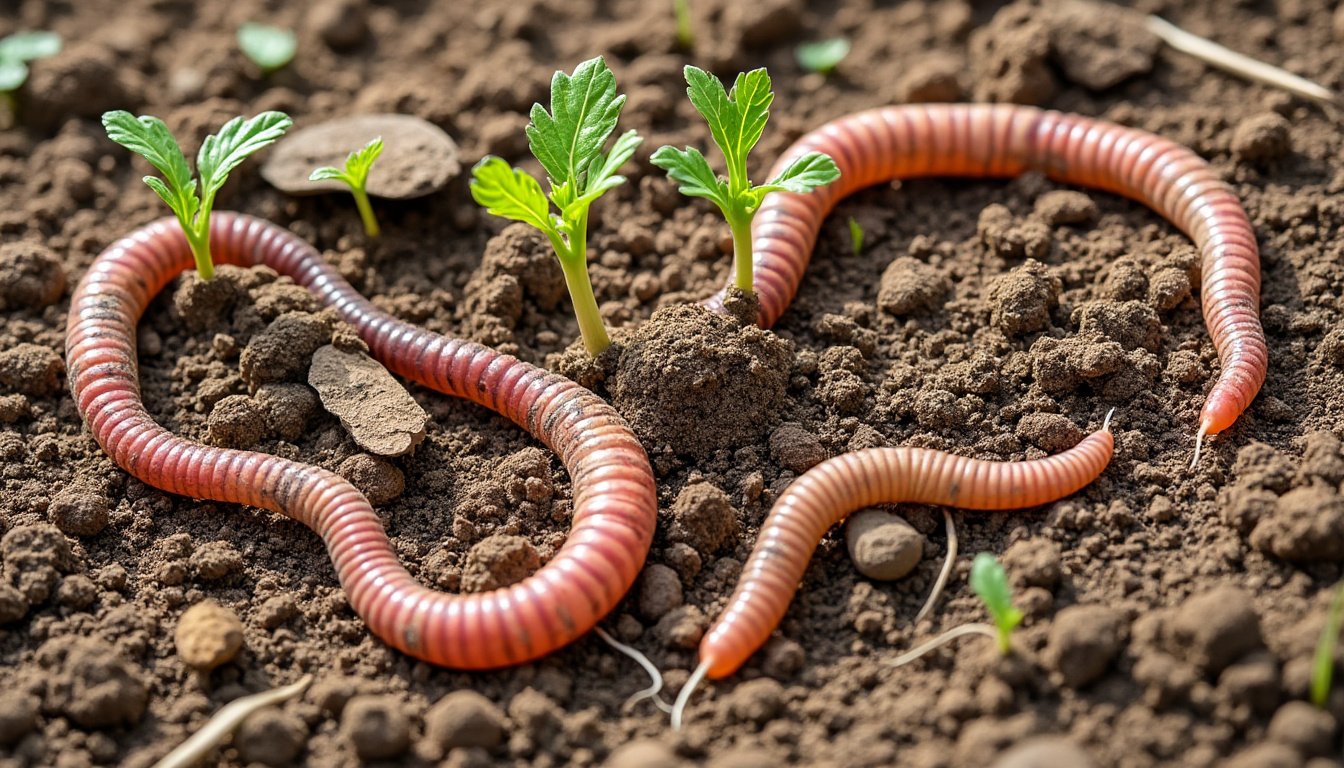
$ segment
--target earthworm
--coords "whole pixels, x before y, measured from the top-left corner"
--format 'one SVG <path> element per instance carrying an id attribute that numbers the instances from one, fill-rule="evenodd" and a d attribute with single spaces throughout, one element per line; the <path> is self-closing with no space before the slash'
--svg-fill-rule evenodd
<path id="1" fill-rule="evenodd" d="M 1074 493 L 1095 479 L 1109 462 L 1114 445 L 1108 422 L 1071 449 L 1047 458 L 1018 462 L 990 462 L 929 449 L 906 447 L 866 449 L 842 454 L 818 464 L 790 484 L 773 505 L 728 604 L 701 641 L 699 652 L 701 668 L 696 671 L 717 679 L 733 674 L 765 641 L 783 617 L 815 549 L 828 529 L 857 510 L 879 504 L 908 502 L 981 510 L 1017 509 L 1038 506 Z"/>
<path id="2" fill-rule="evenodd" d="M 1258 315 L 1260 282 L 1258 249 L 1254 232 L 1235 194 L 1208 164 L 1191 150 L 1157 135 L 1091 118 L 1016 105 L 936 104 L 883 107 L 837 119 L 802 137 L 776 162 L 772 177 L 806 152 L 824 152 L 834 158 L 842 174 L 837 182 L 806 195 L 774 193 L 767 197 L 753 222 L 755 291 L 760 301 L 759 323 L 768 328 L 780 317 L 796 293 L 824 218 L 842 198 L 861 188 L 899 178 L 946 176 L 1003 178 L 1038 170 L 1054 180 L 1118 193 L 1148 205 L 1193 238 L 1202 255 L 1202 300 L 1204 317 L 1223 368 L 1202 409 L 1196 443 L 1196 460 L 1204 437 L 1228 429 L 1253 400 L 1267 376 L 1267 346 Z M 722 293 L 706 303 L 721 309 Z"/>
<path id="3" fill-rule="evenodd" d="M 99 444 L 122 468 L 145 483 L 176 494 L 265 508 L 298 520 L 322 536 L 352 607 L 378 637 L 398 650 L 437 665 L 470 669 L 497 668 L 535 659 L 583 635 L 623 597 L 640 571 L 652 540 L 657 508 L 653 472 L 639 441 L 611 406 L 575 383 L 478 344 L 440 336 L 392 318 L 359 294 L 307 242 L 273 224 L 241 214 L 215 213 L 209 238 L 217 261 L 248 266 L 264 264 L 308 287 L 357 329 L 375 357 L 395 373 L 430 388 L 484 405 L 524 428 L 558 454 L 573 479 L 573 526 L 563 546 L 545 566 L 519 583 L 481 594 L 452 595 L 423 588 L 400 564 L 376 512 L 355 487 L 331 471 L 260 453 L 219 448 L 176 437 L 151 419 L 140 398 L 135 343 L 135 325 L 153 296 L 193 261 L 184 235 L 174 219 L 157 220 L 108 247 L 93 263 L 72 296 L 66 344 L 69 379 L 78 408 Z"/>

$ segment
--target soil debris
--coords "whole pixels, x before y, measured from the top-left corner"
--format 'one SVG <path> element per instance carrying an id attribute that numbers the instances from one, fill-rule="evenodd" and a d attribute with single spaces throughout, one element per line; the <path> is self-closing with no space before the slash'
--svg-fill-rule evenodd
<path id="1" fill-rule="evenodd" d="M 186 665 L 203 672 L 208 672 L 234 659 L 242 647 L 244 639 L 244 629 L 241 621 L 233 611 L 212 600 L 204 600 L 188 608 L 180 617 L 174 636 L 178 655 Z"/>
<path id="2" fill-rule="evenodd" d="M 411 452 L 424 439 L 428 415 L 397 380 L 379 363 L 365 354 L 343 352 L 330 344 L 314 351 L 307 381 L 317 392 L 324 408 L 338 418 L 360 447 L 378 456 L 400 456 Z"/>

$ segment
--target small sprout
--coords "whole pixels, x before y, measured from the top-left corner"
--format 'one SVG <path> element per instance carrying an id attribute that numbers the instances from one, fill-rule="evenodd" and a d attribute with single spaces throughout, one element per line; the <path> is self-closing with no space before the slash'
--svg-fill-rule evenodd
<path id="1" fill-rule="evenodd" d="M 1010 640 L 1012 631 L 1021 623 L 1024 616 L 1020 610 L 1013 606 L 1011 591 L 1004 568 L 991 553 L 979 553 L 973 561 L 970 576 L 970 585 L 973 591 L 982 598 L 995 624 L 999 651 L 1006 656 L 1011 650 Z"/>
<path id="2" fill-rule="evenodd" d="M 0 39 L 0 92 L 7 93 L 15 91 L 23 85 L 29 74 L 27 62 L 56 55 L 61 49 L 62 44 L 60 36 L 53 32 L 35 31 L 36 32 L 15 33 Z"/>
<path id="3" fill-rule="evenodd" d="M 839 179 L 840 173 L 833 159 L 824 153 L 810 152 L 797 159 L 773 179 L 762 185 L 753 186 L 748 176 L 747 155 L 760 139 L 769 116 L 769 107 L 774 97 L 768 72 L 763 68 L 738 75 L 730 93 L 718 78 L 693 66 L 686 66 L 685 72 L 690 100 L 707 122 L 715 142 L 723 152 L 727 168 L 727 180 L 719 178 L 699 151 L 691 147 L 680 150 L 670 146 L 662 146 L 651 157 L 653 164 L 666 170 L 683 195 L 710 199 L 723 212 L 733 234 L 735 286 L 748 294 L 753 291 L 751 222 L 767 193 L 777 191 L 804 194 Z"/>
<path id="4" fill-rule="evenodd" d="M 261 113 L 249 120 L 237 116 L 227 122 L 217 134 L 206 137 L 199 150 L 196 164 L 200 179 L 200 190 L 179 144 L 162 120 L 151 116 L 134 117 L 128 112 L 118 110 L 105 113 L 101 120 L 110 139 L 142 157 L 163 174 L 163 178 L 148 175 L 142 178 L 168 205 L 177 216 L 195 258 L 198 274 L 208 280 L 214 276 L 209 244 L 209 217 L 217 194 L 231 172 L 250 155 L 273 143 L 292 125 L 292 120 L 283 113 L 271 111 Z"/>
<path id="5" fill-rule="evenodd" d="M 366 182 L 372 166 L 383 150 L 383 142 L 381 137 L 376 137 L 362 148 L 354 151 L 348 156 L 343 169 L 328 166 L 315 169 L 309 177 L 309 181 L 335 180 L 343 182 L 349 186 L 354 197 L 367 235 L 372 238 L 380 235 L 380 230 L 372 210 L 366 190 Z"/>
<path id="6" fill-rule="evenodd" d="M 550 239 L 564 274 L 585 347 L 595 357 L 611 345 L 595 300 L 587 270 L 587 229 L 590 206 L 603 194 L 627 181 L 615 172 L 631 157 L 642 140 L 632 129 L 618 137 L 608 153 L 602 150 L 615 128 L 626 97 L 616 93 L 615 77 L 600 56 L 581 63 L 571 76 L 557 71 L 551 85 L 551 111 L 534 103 L 526 131 L 532 153 L 544 168 L 550 190 L 548 198 L 535 178 L 498 157 L 487 155 L 472 169 L 471 196 L 492 215 L 531 224 Z M 557 216 L 550 211 L 552 203 L 561 213 Z"/>
<path id="7" fill-rule="evenodd" d="M 267 74 L 277 71 L 291 62 L 295 54 L 297 43 L 295 34 L 291 31 L 283 28 L 249 22 L 241 25 L 237 32 L 237 42 L 244 55 Z"/>
<path id="8" fill-rule="evenodd" d="M 676 21 L 676 33 L 678 46 L 685 51 L 694 48 L 694 35 L 690 10 L 689 0 L 673 0 L 673 4 Z"/>
<path id="9" fill-rule="evenodd" d="M 824 75 L 830 74 L 836 67 L 850 53 L 851 45 L 848 39 L 841 37 L 823 41 L 800 44 L 795 50 L 795 57 L 799 64 L 807 71 Z"/>
<path id="10" fill-rule="evenodd" d="M 862 227 L 854 217 L 848 218 L 848 224 L 851 241 L 851 247 L 853 255 L 857 256 L 861 253 L 864 242 L 864 231 Z"/>
<path id="11" fill-rule="evenodd" d="M 1310 693 L 1312 703 L 1318 708 L 1325 709 L 1332 685 L 1335 650 L 1344 618 L 1344 582 L 1341 582 L 1332 601 L 1327 620 L 1318 642 L 1313 660 Z"/>

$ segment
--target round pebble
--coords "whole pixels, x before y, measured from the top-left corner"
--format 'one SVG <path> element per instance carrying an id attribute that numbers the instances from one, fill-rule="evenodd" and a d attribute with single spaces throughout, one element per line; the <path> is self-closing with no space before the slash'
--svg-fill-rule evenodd
<path id="1" fill-rule="evenodd" d="M 341 463 L 337 469 L 337 473 L 346 479 L 364 494 L 370 503 L 375 506 L 385 504 L 399 497 L 405 488 L 404 476 L 400 469 L 390 462 L 366 453 L 359 453 L 351 456 Z"/>
<path id="2" fill-rule="evenodd" d="M 243 395 L 230 395 L 219 400 L 214 406 L 208 419 L 208 434 L 210 442 L 221 447 L 244 449 L 252 447 L 266 435 L 267 429 L 265 414 L 261 407 L 250 397 Z"/>
<path id="3" fill-rule="evenodd" d="M 1050 629 L 1046 660 L 1064 679 L 1066 685 L 1076 688 L 1096 680 L 1104 673 L 1123 646 L 1126 624 L 1123 616 L 1112 608 L 1096 605 L 1066 607 L 1058 613 Z"/>
<path id="4" fill-rule="evenodd" d="M 231 610 L 212 600 L 205 600 L 190 607 L 179 620 L 175 635 L 175 641 L 178 654 L 187 665 L 204 672 L 211 670 L 233 659 L 243 645 L 243 626 L 237 615 Z"/>
<path id="5" fill-rule="evenodd" d="M 106 497 L 75 488 L 61 491 L 49 504 L 48 511 L 52 521 L 65 534 L 87 537 L 95 536 L 107 527 L 109 520 L 109 504 Z"/>
<path id="6" fill-rule="evenodd" d="M 277 768 L 291 764 L 303 749 L 307 738 L 306 728 L 303 721 L 274 707 L 269 707 L 253 713 L 240 725 L 233 742 L 244 762 L 256 763 Z"/>
<path id="7" fill-rule="evenodd" d="M 410 742 L 410 723 L 398 700 L 389 696 L 359 696 L 349 701 L 343 711 L 341 731 L 354 747 L 359 757 L 365 760 L 386 760 L 400 756 L 408 749 Z"/>
<path id="8" fill-rule="evenodd" d="M 915 568 L 923 557 L 925 537 L 900 516 L 878 509 L 864 509 L 851 516 L 846 527 L 846 546 L 857 570 L 867 577 L 878 580 L 892 580 L 902 578 Z"/>
<path id="9" fill-rule="evenodd" d="M 504 715 L 495 704 L 482 695 L 470 690 L 459 690 L 446 695 L 431 707 L 425 715 L 425 737 L 444 751 L 465 747 L 477 747 L 491 749 L 502 743 L 505 735 L 505 724 Z"/>

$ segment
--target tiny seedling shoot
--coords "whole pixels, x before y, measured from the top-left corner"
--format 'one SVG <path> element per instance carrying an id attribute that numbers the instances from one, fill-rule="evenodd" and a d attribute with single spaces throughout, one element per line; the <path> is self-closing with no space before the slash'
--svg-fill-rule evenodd
<path id="1" fill-rule="evenodd" d="M 795 50 L 795 57 L 799 64 L 807 71 L 823 75 L 829 75 L 849 53 L 852 46 L 847 38 L 834 38 L 828 40 L 801 44 Z"/>
<path id="2" fill-rule="evenodd" d="M 692 65 L 684 69 L 691 102 L 708 123 L 713 139 L 723 153 L 727 169 L 727 180 L 718 177 L 700 152 L 689 146 L 682 151 L 670 146 L 662 146 L 651 156 L 652 163 L 665 170 L 684 196 L 709 198 L 723 212 L 734 237 L 734 286 L 748 294 L 753 291 L 751 223 L 767 192 L 782 191 L 804 194 L 839 179 L 840 173 L 833 159 L 826 154 L 811 152 L 798 158 L 773 179 L 762 185 L 753 186 L 748 176 L 747 159 L 750 151 L 760 139 L 769 116 L 769 107 L 774 97 L 768 72 L 763 68 L 738 75 L 730 93 L 718 78 Z"/>
<path id="3" fill-rule="evenodd" d="M 366 189 L 367 178 L 374 162 L 383 151 L 383 142 L 381 137 L 376 137 L 362 148 L 354 151 L 348 156 L 342 169 L 328 166 L 315 169 L 309 177 L 310 181 L 336 180 L 345 183 L 350 188 L 362 220 L 366 234 L 370 237 L 376 237 L 381 233 L 372 209 Z"/>
<path id="4" fill-rule="evenodd" d="M 237 42 L 244 55 L 268 75 L 284 67 L 292 61 L 296 52 L 297 42 L 295 34 L 289 30 L 272 26 L 249 22 L 240 26 L 237 32 Z"/>
<path id="5" fill-rule="evenodd" d="M 587 269 L 587 230 L 590 206 L 603 194 L 626 181 L 615 172 L 631 157 L 642 140 L 632 129 L 618 137 L 608 153 L 602 150 L 614 130 L 626 97 L 616 93 L 615 77 L 600 56 L 581 63 L 570 76 L 558 71 L 551 82 L 551 111 L 534 103 L 526 131 L 531 151 L 545 171 L 550 191 L 549 200 L 536 179 L 500 158 L 487 155 L 472 169 L 471 196 L 492 215 L 531 224 L 549 238 L 564 274 L 586 350 L 595 357 L 611 345 L 593 293 Z M 551 212 L 552 203 L 560 215 Z"/>
<path id="6" fill-rule="evenodd" d="M 968 623 L 953 628 L 905 653 L 889 662 L 890 666 L 899 667 L 914 661 L 952 641 L 968 635 L 981 635 L 994 638 L 1001 655 L 1011 654 L 1011 634 L 1023 619 L 1023 613 L 1012 604 L 1011 590 L 1005 570 L 991 553 L 979 553 L 973 561 L 969 580 L 972 590 L 982 599 L 993 621 L 993 626 L 982 623 Z M 925 608 L 932 604 L 933 596 Z"/>
<path id="7" fill-rule="evenodd" d="M 676 21 L 676 32 L 678 46 L 684 50 L 691 50 L 694 46 L 694 35 L 689 0 L 673 0 L 673 4 Z"/>
<path id="8" fill-rule="evenodd" d="M 198 275 L 207 280 L 214 276 L 209 241 L 209 218 L 217 193 L 226 181 L 229 174 L 249 156 L 276 141 L 293 123 L 285 113 L 268 111 L 246 120 L 240 116 L 229 120 L 217 134 L 206 137 L 199 150 L 196 164 L 200 182 L 200 190 L 179 144 L 162 120 L 151 116 L 136 117 L 127 112 L 118 110 L 105 113 L 101 119 L 110 139 L 142 157 L 163 174 L 163 178 L 147 175 L 143 179 L 168 205 L 178 218 L 195 259 Z"/>
<path id="9" fill-rule="evenodd" d="M 861 253 L 864 242 L 864 231 L 862 227 L 854 217 L 848 218 L 848 225 L 851 242 L 851 247 L 853 255 L 857 256 Z"/>
<path id="10" fill-rule="evenodd" d="M 1317 708 L 1324 709 L 1331 689 L 1335 662 L 1335 651 L 1344 618 L 1344 582 L 1341 582 L 1334 595 L 1325 626 L 1322 631 L 1314 654 L 1310 690 L 1311 701 Z"/>
<path id="11" fill-rule="evenodd" d="M 0 39 L 0 93 L 11 93 L 18 90 L 25 82 L 29 73 L 28 62 L 56 55 L 61 49 L 61 38 L 56 33 L 44 31 L 36 31 L 12 34 Z"/>

